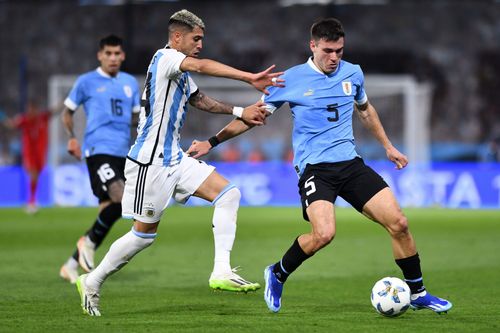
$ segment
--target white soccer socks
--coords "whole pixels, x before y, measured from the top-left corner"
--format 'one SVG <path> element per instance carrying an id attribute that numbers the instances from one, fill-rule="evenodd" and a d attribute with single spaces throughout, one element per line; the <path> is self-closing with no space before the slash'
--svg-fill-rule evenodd
<path id="1" fill-rule="evenodd" d="M 212 273 L 216 274 L 231 273 L 230 258 L 230 253 L 232 249 L 235 238 L 236 230 L 237 211 L 238 211 L 241 194 L 238 188 L 231 184 L 229 184 L 221 192 L 212 203 L 215 207 L 213 218 L 213 229 L 215 248 L 214 268 Z"/>
<path id="2" fill-rule="evenodd" d="M 157 234 L 150 234 L 138 232 L 133 229 L 114 242 L 101 262 L 86 278 L 86 284 L 90 287 L 98 291 L 104 280 L 115 272 L 119 270 L 124 266 L 138 253 L 152 244 Z"/>

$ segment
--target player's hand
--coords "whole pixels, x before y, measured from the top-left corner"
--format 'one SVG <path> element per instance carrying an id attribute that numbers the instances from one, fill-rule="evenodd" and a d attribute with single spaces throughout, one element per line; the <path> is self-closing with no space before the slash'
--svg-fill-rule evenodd
<path id="1" fill-rule="evenodd" d="M 265 124 L 266 114 L 267 113 L 266 108 L 266 104 L 260 100 L 252 105 L 245 107 L 243 111 L 241 119 L 248 125 L 253 126 L 259 126 Z"/>
<path id="2" fill-rule="evenodd" d="M 212 148 L 211 144 L 207 141 L 203 141 L 193 140 L 192 144 L 186 152 L 188 155 L 194 158 L 198 158 L 203 156 L 207 154 L 210 150 Z"/>
<path id="3" fill-rule="evenodd" d="M 386 152 L 387 156 L 389 160 L 393 162 L 396 166 L 396 169 L 400 170 L 401 169 L 407 166 L 408 162 L 408 157 L 403 154 L 396 149 L 396 148 L 392 146 L 388 148 L 387 147 Z"/>
<path id="4" fill-rule="evenodd" d="M 249 83 L 257 89 L 267 95 L 270 94 L 266 88 L 266 87 L 271 86 L 282 87 L 286 86 L 282 83 L 286 81 L 279 78 L 284 72 L 278 72 L 270 73 L 276 67 L 273 65 L 261 72 L 253 74 L 252 75 Z"/>
<path id="5" fill-rule="evenodd" d="M 81 149 L 79 141 L 75 138 L 72 138 L 68 140 L 67 146 L 67 150 L 70 155 L 74 156 L 77 160 L 81 160 Z"/>

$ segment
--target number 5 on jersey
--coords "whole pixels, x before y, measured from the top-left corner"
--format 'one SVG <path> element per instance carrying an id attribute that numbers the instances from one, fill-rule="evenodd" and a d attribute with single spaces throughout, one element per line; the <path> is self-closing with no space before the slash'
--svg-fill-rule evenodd
<path id="1" fill-rule="evenodd" d="M 332 115 L 331 117 L 327 117 L 327 120 L 330 122 L 335 122 L 339 120 L 339 117 L 338 104 L 336 103 L 332 104 L 327 105 L 327 111 L 331 113 L 332 113 Z"/>

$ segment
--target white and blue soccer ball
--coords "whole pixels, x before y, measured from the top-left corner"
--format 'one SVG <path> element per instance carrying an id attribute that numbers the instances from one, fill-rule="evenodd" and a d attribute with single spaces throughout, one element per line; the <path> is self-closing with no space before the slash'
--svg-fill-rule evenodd
<path id="1" fill-rule="evenodd" d="M 394 317 L 402 315 L 410 306 L 410 296 L 411 294 L 409 286 L 401 279 L 394 277 L 384 277 L 375 283 L 374 287 L 372 288 L 371 299 L 372 304 L 378 313 L 388 317 Z"/>

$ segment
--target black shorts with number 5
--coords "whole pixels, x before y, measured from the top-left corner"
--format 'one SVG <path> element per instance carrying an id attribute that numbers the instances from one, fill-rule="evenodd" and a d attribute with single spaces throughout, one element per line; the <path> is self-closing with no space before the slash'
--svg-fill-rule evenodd
<path id="1" fill-rule="evenodd" d="M 338 195 L 354 207 L 357 210 L 361 212 L 365 204 L 377 193 L 384 188 L 388 186 L 381 176 L 368 166 L 364 162 L 361 158 L 357 157 L 352 160 L 333 163 L 308 164 L 299 180 L 299 190 L 303 211 L 303 216 L 305 220 L 309 221 L 306 211 L 307 207 L 313 202 L 319 200 L 325 200 L 334 203 Z"/>
<path id="2" fill-rule="evenodd" d="M 86 161 L 93 193 L 99 199 L 99 203 L 109 200 L 110 198 L 108 194 L 108 185 L 113 182 L 120 179 L 125 181 L 124 170 L 126 159 L 125 157 L 118 157 L 110 155 L 98 154 L 86 158 Z"/>

